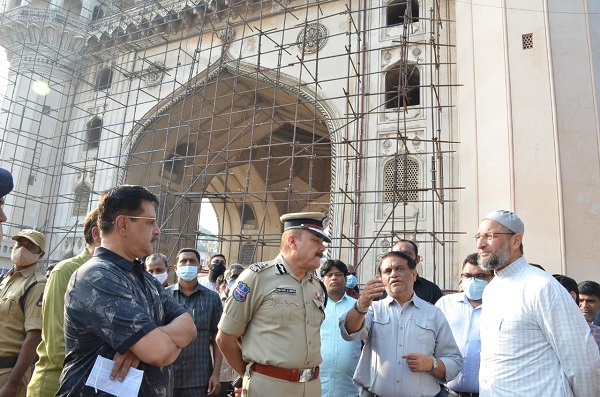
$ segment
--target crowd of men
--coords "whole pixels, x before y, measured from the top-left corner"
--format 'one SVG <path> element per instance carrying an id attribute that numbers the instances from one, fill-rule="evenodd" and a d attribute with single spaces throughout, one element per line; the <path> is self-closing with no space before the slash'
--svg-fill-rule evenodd
<path id="1" fill-rule="evenodd" d="M 339 260 L 322 261 L 326 243 L 331 242 L 324 230 L 322 212 L 283 214 L 280 252 L 274 259 L 249 266 L 228 265 L 224 254 L 211 256 L 206 277 L 202 276 L 201 256 L 195 248 L 183 248 L 177 252 L 173 267 L 166 256 L 153 251 L 160 232 L 157 221 L 158 198 L 142 186 L 123 185 L 105 191 L 82 225 L 86 245 L 80 254 L 57 264 L 47 276 L 36 265 L 45 254 L 45 237 L 39 230 L 23 229 L 13 237 L 12 269 L 0 279 L 0 396 L 105 396 L 130 394 L 104 389 L 139 377 L 135 394 L 143 397 L 254 396 L 360 397 L 531 396 L 535 395 L 596 397 L 600 395 L 600 326 L 593 324 L 600 316 L 600 285 L 590 280 L 578 284 L 568 276 L 551 275 L 527 262 L 523 255 L 524 223 L 514 212 L 499 210 L 484 217 L 475 236 L 477 251 L 463 260 L 458 293 L 444 295 L 438 286 L 418 274 L 417 267 L 421 259 L 416 242 L 400 239 L 377 263 L 377 274 L 359 290 L 355 269 Z M 14 185 L 10 172 L 0 167 L 0 224 L 7 220 L 1 206 Z M 109 374 L 106 383 L 98 382 L 103 370 Z"/>

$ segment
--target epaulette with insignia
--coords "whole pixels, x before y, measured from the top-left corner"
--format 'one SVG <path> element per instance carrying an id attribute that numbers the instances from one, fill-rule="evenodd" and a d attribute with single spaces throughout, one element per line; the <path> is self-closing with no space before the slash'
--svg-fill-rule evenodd
<path id="1" fill-rule="evenodd" d="M 281 275 L 286 274 L 288 273 L 286 268 L 285 267 L 282 263 L 278 263 L 275 265 L 277 270 L 277 274 Z"/>
<path id="2" fill-rule="evenodd" d="M 261 262 L 263 263 L 258 263 L 250 265 L 248 268 L 249 269 L 252 271 L 257 272 L 259 272 L 272 265 L 272 262 Z"/>

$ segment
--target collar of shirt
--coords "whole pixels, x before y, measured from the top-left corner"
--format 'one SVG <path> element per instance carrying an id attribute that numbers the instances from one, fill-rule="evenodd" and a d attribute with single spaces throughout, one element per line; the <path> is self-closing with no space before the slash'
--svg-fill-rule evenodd
<path id="1" fill-rule="evenodd" d="M 497 276 L 501 279 L 509 277 L 514 275 L 519 272 L 522 268 L 526 266 L 530 266 L 525 259 L 523 255 L 516 260 L 507 266 L 502 269 L 495 272 Z"/>
<path id="2" fill-rule="evenodd" d="M 34 274 L 37 268 L 37 262 L 20 271 L 16 271 L 16 267 L 12 266 L 14 267 L 9 271 L 8 275 L 10 276 L 16 273 L 20 273 L 22 277 L 26 278 Z"/>
<path id="3" fill-rule="evenodd" d="M 143 266 L 138 262 L 132 262 L 124 258 L 110 250 L 106 248 L 102 247 L 97 247 L 94 253 L 94 257 L 98 257 L 104 260 L 109 261 L 126 271 L 134 273 Z"/>
<path id="4" fill-rule="evenodd" d="M 405 305 L 409 304 L 411 302 L 417 308 L 421 308 L 425 305 L 429 305 L 429 303 L 420 298 L 413 291 L 413 294 L 411 298 L 405 303 Z M 388 295 L 381 301 L 388 305 L 388 306 L 394 303 L 395 302 L 402 307 L 403 307 L 401 304 L 392 297 Z"/>
<path id="5" fill-rule="evenodd" d="M 203 292 L 207 291 L 213 293 L 213 292 L 203 286 L 198 282 L 195 287 L 193 292 L 192 295 L 198 293 L 202 294 Z M 180 285 L 179 283 L 176 283 L 172 285 L 172 290 L 176 291 L 180 291 L 181 290 Z"/>
<path id="6" fill-rule="evenodd" d="M 291 268 L 287 263 L 281 253 L 273 260 L 276 264 L 277 270 L 277 275 L 282 275 L 287 274 L 295 278 L 294 274 Z M 317 278 L 314 271 L 309 271 L 300 281 L 301 283 L 307 280 L 312 283 Z M 286 271 L 283 271 L 277 266 L 283 266 Z"/>
<path id="7" fill-rule="evenodd" d="M 354 299 L 352 298 L 351 298 L 344 292 L 343 296 L 336 302 L 337 301 L 333 301 L 333 299 L 329 298 L 328 303 L 328 304 L 330 303 L 336 305 L 336 304 L 340 304 L 345 301 L 349 299 Z"/>

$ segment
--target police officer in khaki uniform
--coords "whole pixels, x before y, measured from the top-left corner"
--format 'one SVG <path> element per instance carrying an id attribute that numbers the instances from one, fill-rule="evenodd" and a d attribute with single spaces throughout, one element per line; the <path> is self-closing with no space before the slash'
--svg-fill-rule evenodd
<path id="1" fill-rule="evenodd" d="M 37 261 L 44 256 L 45 236 L 37 230 L 25 229 L 12 238 L 15 242 L 11 255 L 13 267 L 3 279 L 0 286 L 0 397 L 11 396 L 24 397 L 31 374 L 31 365 L 35 356 L 35 350 L 41 339 L 42 317 L 42 297 L 46 281 L 45 275 L 37 269 Z"/>
<path id="2" fill-rule="evenodd" d="M 272 261 L 252 265 L 239 276 L 226 301 L 223 315 L 218 327 L 217 342 L 226 359 L 235 371 L 244 375 L 242 395 L 248 397 L 280 396 L 293 397 L 316 397 L 321 395 L 320 381 L 318 377 L 321 360 L 320 349 L 320 326 L 324 318 L 325 290 L 313 271 L 319 268 L 324 249 L 323 241 L 331 242 L 323 230 L 324 214 L 316 212 L 285 214 L 280 219 L 285 224 L 281 242 L 280 254 Z"/>

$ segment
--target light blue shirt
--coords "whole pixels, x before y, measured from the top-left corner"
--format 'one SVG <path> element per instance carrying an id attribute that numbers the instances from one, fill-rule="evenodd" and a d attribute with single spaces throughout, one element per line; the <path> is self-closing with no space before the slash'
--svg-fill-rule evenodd
<path id="1" fill-rule="evenodd" d="M 471 305 L 464 293 L 455 293 L 457 294 L 446 295 L 437 301 L 436 306 L 442 310 L 450 326 L 452 333 L 464 359 L 462 368 L 456 378 L 447 383 L 447 387 L 458 392 L 475 393 L 479 393 L 479 383 L 478 378 L 479 374 L 481 345 L 479 321 L 482 305 L 475 308 Z"/>
<path id="2" fill-rule="evenodd" d="M 322 397 L 356 397 L 359 392 L 352 379 L 360 357 L 362 345 L 360 341 L 346 341 L 342 338 L 338 324 L 339 318 L 353 308 L 356 300 L 345 294 L 337 303 L 329 298 L 325 311 L 325 319 L 321 326 L 321 354 L 323 361 L 320 367 L 320 373 Z"/>
<path id="3" fill-rule="evenodd" d="M 341 317 L 339 325 L 345 340 L 364 340 L 365 344 L 354 377 L 355 384 L 360 385 L 379 397 L 434 397 L 441 391 L 438 379 L 428 372 L 412 372 L 402 355 L 414 353 L 435 357 L 444 363 L 446 370 L 445 377 L 452 380 L 459 372 L 463 361 L 460 351 L 455 342 L 450 328 L 441 310 L 413 294 L 412 298 L 402 306 L 394 299 L 389 296 L 379 301 L 373 302 L 366 315 L 361 329 L 355 333 L 349 334 L 345 326 L 346 315 Z"/>

